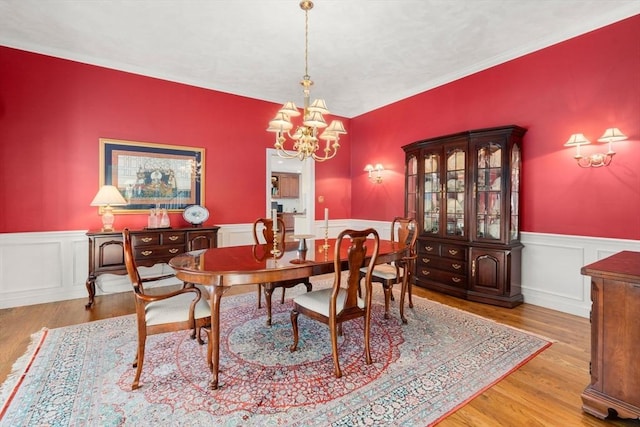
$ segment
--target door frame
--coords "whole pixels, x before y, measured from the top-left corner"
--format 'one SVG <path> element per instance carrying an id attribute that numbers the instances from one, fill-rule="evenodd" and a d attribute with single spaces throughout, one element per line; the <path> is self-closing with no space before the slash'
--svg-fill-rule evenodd
<path id="1" fill-rule="evenodd" d="M 273 165 L 276 160 L 280 161 L 289 162 L 294 165 L 300 164 L 300 203 L 301 209 L 307 214 L 302 217 L 296 218 L 296 233 L 303 234 L 315 234 L 315 161 L 310 158 L 303 160 L 295 159 L 286 159 L 279 157 L 276 150 L 272 148 L 266 148 L 266 176 L 265 183 L 266 217 L 271 217 L 271 174 L 273 170 Z"/>

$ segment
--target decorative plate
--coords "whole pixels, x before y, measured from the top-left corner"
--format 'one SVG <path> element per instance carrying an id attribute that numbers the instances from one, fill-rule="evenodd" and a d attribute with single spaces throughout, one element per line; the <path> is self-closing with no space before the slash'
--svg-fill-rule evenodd
<path id="1" fill-rule="evenodd" d="M 185 208 L 183 213 L 183 217 L 185 220 L 193 225 L 199 225 L 206 221 L 209 216 L 209 212 L 207 208 L 203 206 L 199 205 L 190 205 Z"/>

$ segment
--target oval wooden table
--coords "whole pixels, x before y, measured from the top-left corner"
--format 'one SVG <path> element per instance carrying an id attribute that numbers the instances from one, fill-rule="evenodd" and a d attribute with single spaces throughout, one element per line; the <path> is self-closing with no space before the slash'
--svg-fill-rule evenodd
<path id="1" fill-rule="evenodd" d="M 208 359 L 212 373 L 211 389 L 217 389 L 219 372 L 220 305 L 222 296 L 231 286 L 297 279 L 334 272 L 334 263 L 335 239 L 317 239 L 307 241 L 307 252 L 305 261 L 298 259 L 297 242 L 290 242 L 274 256 L 272 252 L 273 246 L 269 244 L 212 248 L 184 253 L 171 259 L 169 264 L 176 272 L 176 277 L 185 282 L 199 284 L 209 287 L 212 324 L 212 343 Z M 378 260 L 378 264 L 401 260 L 406 253 L 406 246 L 400 243 L 386 240 L 380 240 Z M 400 306 L 401 316 L 403 319 L 404 299 L 408 281 L 403 280 Z M 347 255 L 344 250 L 339 256 L 346 261 Z"/>

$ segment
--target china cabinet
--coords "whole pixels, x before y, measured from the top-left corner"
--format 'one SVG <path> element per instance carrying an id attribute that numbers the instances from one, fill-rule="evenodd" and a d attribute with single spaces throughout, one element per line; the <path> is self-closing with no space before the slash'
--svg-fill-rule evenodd
<path id="1" fill-rule="evenodd" d="M 522 245 L 519 240 L 519 206 L 522 138 L 526 130 L 516 125 L 468 131 L 419 141 L 402 147 L 406 153 L 405 202 L 405 216 L 417 218 L 420 228 L 415 279 L 416 285 L 472 300 L 513 308 L 523 301 L 520 289 L 520 266 Z"/>

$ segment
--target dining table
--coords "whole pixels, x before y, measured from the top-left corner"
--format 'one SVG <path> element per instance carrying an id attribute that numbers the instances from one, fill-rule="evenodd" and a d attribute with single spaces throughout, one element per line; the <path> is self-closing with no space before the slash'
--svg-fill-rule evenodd
<path id="1" fill-rule="evenodd" d="M 305 251 L 300 250 L 302 246 L 297 242 L 286 242 L 283 248 L 273 244 L 260 244 L 212 248 L 187 252 L 176 256 L 169 261 L 169 265 L 175 270 L 176 277 L 186 283 L 191 283 L 205 286 L 208 292 L 211 311 L 211 342 L 208 348 L 209 353 L 207 357 L 213 377 L 209 386 L 213 389 L 218 389 L 220 338 L 220 312 L 222 296 L 233 286 L 263 283 L 293 279 L 300 279 L 334 272 L 335 238 L 324 239 L 310 239 L 305 242 Z M 404 243 L 385 240 L 379 240 L 379 253 L 375 263 L 380 264 L 400 261 L 408 252 L 408 247 Z M 404 298 L 408 284 L 407 280 L 403 280 L 400 304 L 401 317 L 404 318 Z M 347 251 L 345 246 L 338 255 L 347 267 Z M 370 247 L 374 247 L 372 239 Z"/>

